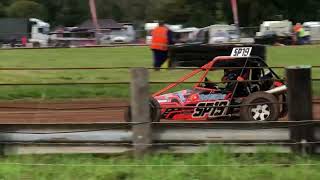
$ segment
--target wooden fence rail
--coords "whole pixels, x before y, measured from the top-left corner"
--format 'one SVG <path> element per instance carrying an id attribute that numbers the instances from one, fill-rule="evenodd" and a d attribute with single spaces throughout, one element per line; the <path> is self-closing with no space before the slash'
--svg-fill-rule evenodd
<path id="1" fill-rule="evenodd" d="M 132 152 L 138 159 L 151 152 L 176 153 L 187 153 L 204 152 L 210 147 L 220 146 L 222 145 L 234 152 L 255 152 L 259 150 L 259 146 L 268 146 L 273 147 L 276 152 L 287 153 L 291 152 L 304 153 L 320 153 L 320 122 L 312 120 L 312 108 L 311 67 L 288 67 L 286 71 L 288 90 L 289 121 L 269 122 L 262 123 L 250 122 L 200 122 L 196 123 L 180 122 L 167 122 L 155 123 L 151 122 L 149 114 L 149 98 L 148 71 L 142 68 L 133 69 L 132 74 L 133 78 L 131 86 L 131 99 L 132 123 L 117 123 L 70 125 L 8 125 L 1 125 L 0 130 L 0 142 L 3 154 L 31 154 L 54 153 L 127 153 Z"/>

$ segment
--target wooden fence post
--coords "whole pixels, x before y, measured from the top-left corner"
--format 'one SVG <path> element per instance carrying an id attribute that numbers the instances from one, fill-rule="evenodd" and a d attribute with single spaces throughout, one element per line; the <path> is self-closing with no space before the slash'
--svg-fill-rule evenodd
<path id="1" fill-rule="evenodd" d="M 300 121 L 311 120 L 313 119 L 312 108 L 312 89 L 311 66 L 293 66 L 286 68 L 287 83 L 288 89 L 288 113 L 289 121 Z M 292 146 L 294 152 L 301 153 L 312 153 L 313 149 L 312 144 L 308 144 L 308 142 L 313 142 L 314 138 L 314 133 L 313 129 L 312 124 L 301 123 L 296 126 L 290 127 L 290 134 L 292 142 L 301 143 L 296 145 Z"/>
<path id="2" fill-rule="evenodd" d="M 140 158 L 147 154 L 151 147 L 152 139 L 152 126 L 150 117 L 149 98 L 150 94 L 149 93 L 148 70 L 144 68 L 134 68 L 131 72 L 132 77 L 131 86 L 131 103 L 132 121 L 134 124 L 132 125 L 133 137 L 134 151 L 134 155 L 136 158 Z"/>

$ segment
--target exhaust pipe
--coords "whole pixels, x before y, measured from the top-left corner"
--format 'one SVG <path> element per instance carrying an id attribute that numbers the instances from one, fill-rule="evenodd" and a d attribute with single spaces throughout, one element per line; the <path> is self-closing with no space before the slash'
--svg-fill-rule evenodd
<path id="1" fill-rule="evenodd" d="M 281 86 L 280 86 L 270 90 L 264 92 L 267 92 L 265 93 L 275 94 L 279 94 L 283 93 L 287 91 L 287 86 L 285 85 Z"/>

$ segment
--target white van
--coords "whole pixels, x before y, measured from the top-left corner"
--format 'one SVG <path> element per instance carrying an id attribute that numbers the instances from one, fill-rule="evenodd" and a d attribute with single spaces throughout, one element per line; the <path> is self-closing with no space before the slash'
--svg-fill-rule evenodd
<path id="1" fill-rule="evenodd" d="M 260 31 L 256 33 L 256 37 L 269 36 L 267 35 L 273 34 L 277 35 L 279 37 L 284 37 L 291 36 L 292 34 L 292 30 L 293 26 L 291 21 L 285 20 L 281 21 L 264 21 L 260 26 Z"/>
<path id="2" fill-rule="evenodd" d="M 303 27 L 304 27 L 306 31 L 308 31 L 310 35 L 310 39 L 312 43 L 315 43 L 320 41 L 320 22 L 305 22 L 304 24 L 303 22 Z"/>

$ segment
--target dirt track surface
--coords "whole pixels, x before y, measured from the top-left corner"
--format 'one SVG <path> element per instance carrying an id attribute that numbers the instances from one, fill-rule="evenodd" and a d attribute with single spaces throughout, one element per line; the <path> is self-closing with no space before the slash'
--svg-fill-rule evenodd
<path id="1" fill-rule="evenodd" d="M 124 122 L 124 113 L 128 105 L 128 101 L 118 100 L 79 100 L 57 101 L 0 101 L 0 124 L 88 124 L 101 123 L 120 122 Z M 320 103 L 315 104 L 314 105 L 314 119 L 320 119 Z M 320 102 L 320 100 L 316 100 Z"/>
<path id="2" fill-rule="evenodd" d="M 125 101 L 121 100 L 71 100 L 67 101 L 0 101 L 0 124 L 83 124 L 111 122 L 124 122 L 124 113 L 127 105 L 129 104 Z"/>

